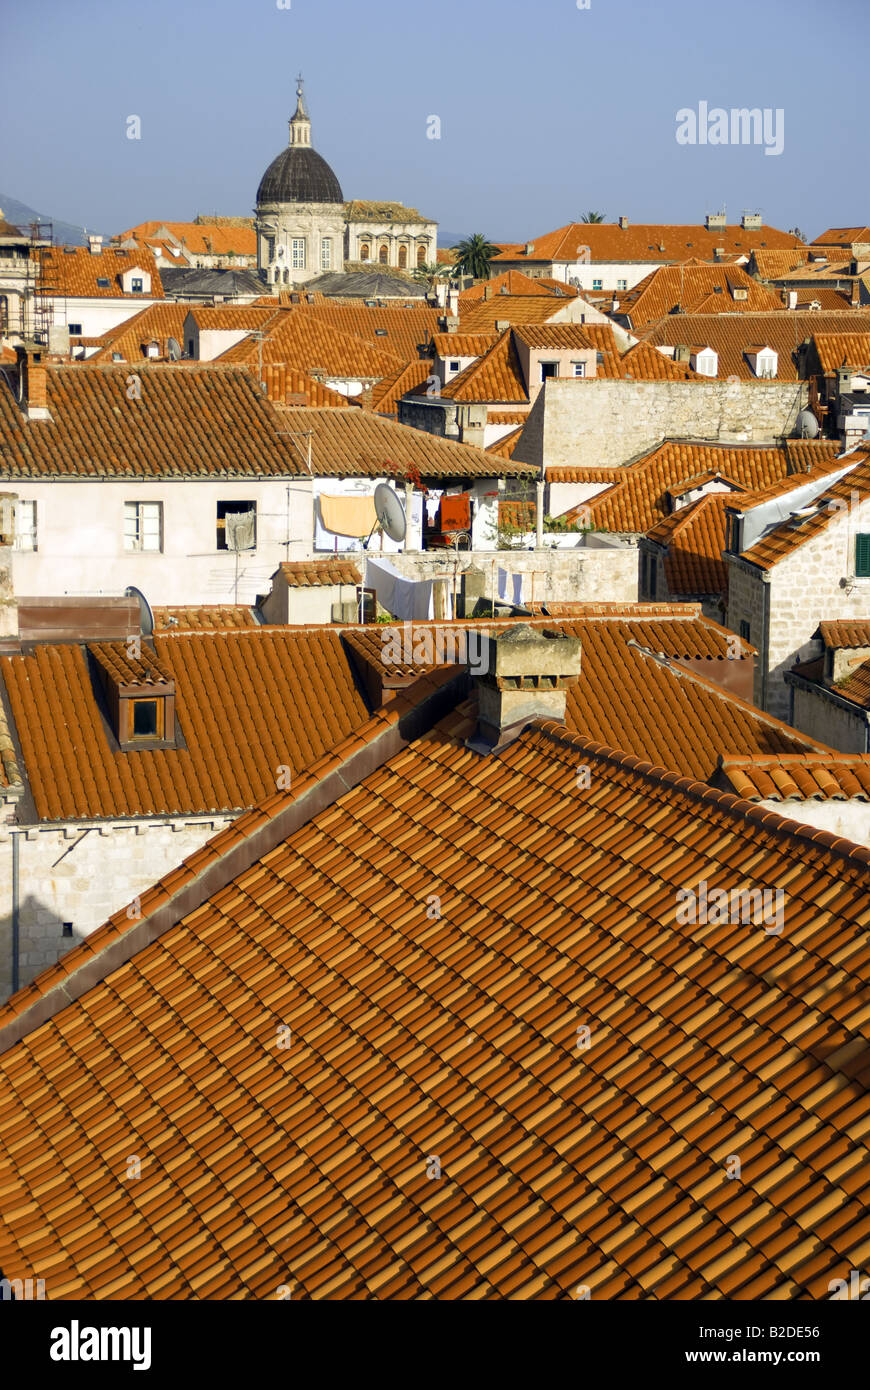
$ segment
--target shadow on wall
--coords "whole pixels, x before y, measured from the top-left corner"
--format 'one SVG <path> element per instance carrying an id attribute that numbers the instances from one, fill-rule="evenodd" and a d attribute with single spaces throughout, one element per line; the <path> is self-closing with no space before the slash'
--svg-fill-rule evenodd
<path id="1" fill-rule="evenodd" d="M 64 935 L 64 922 L 57 912 L 30 893 L 22 899 L 19 910 L 18 987 L 22 988 L 29 984 L 40 972 L 53 964 L 84 939 L 72 925 L 71 935 Z M 0 1003 L 4 1003 L 11 997 L 14 974 L 12 916 L 8 914 L 0 919 Z"/>

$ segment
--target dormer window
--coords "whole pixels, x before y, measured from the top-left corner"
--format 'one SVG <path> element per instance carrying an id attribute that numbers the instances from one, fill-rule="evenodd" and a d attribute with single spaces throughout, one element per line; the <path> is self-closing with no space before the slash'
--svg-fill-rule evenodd
<path id="1" fill-rule="evenodd" d="M 175 683 L 172 674 L 161 665 L 154 651 L 138 633 L 121 642 L 106 642 L 89 645 L 88 650 L 96 665 L 105 695 L 111 727 L 121 751 L 131 751 L 175 745 Z"/>
<path id="2" fill-rule="evenodd" d="M 103 276 L 97 277 L 96 283 L 97 287 L 103 289 L 110 288 L 110 278 Z"/>

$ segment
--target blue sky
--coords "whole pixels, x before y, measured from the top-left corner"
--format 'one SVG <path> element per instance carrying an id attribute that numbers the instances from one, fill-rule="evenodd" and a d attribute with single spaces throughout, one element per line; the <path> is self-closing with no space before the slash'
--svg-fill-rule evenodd
<path id="1" fill-rule="evenodd" d="M 48 214 L 113 233 L 147 218 L 186 219 L 209 211 L 249 216 L 260 175 L 286 142 L 297 71 L 304 73 L 315 146 L 336 170 L 346 197 L 393 198 L 418 207 L 449 231 L 482 231 L 496 240 L 534 238 L 593 209 L 638 221 L 696 222 L 724 205 L 732 221 L 745 209 L 761 210 L 766 222 L 813 236 L 827 226 L 870 222 L 870 203 L 859 147 L 866 116 L 861 77 L 867 12 L 860 0 L 739 0 L 703 6 L 696 0 L 592 0 L 582 11 L 574 0 L 440 0 L 428 7 L 402 0 L 152 0 L 146 5 L 104 0 L 31 0 L 17 7 L 5 0 L 0 13 L 5 125 L 0 190 Z M 767 157 L 762 146 L 678 145 L 675 114 L 702 101 L 713 107 L 758 107 L 784 110 L 783 154 Z M 140 116 L 142 139 L 127 139 L 127 117 Z M 427 118 L 440 117 L 441 140 L 427 139 Z"/>

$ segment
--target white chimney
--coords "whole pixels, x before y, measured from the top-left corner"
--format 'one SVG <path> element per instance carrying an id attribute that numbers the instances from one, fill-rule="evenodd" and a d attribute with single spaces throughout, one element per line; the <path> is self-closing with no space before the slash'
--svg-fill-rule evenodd
<path id="1" fill-rule="evenodd" d="M 102 243 L 103 239 L 101 235 L 88 235 L 88 244 L 90 252 L 93 255 L 101 254 L 102 248 Z"/>

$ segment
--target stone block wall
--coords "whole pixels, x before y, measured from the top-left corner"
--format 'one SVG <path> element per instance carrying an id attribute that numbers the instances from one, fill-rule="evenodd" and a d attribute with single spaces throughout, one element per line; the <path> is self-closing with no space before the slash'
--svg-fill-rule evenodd
<path id="1" fill-rule="evenodd" d="M 863 754 L 868 751 L 867 742 L 868 732 L 866 723 L 860 710 L 849 711 L 831 701 L 820 691 L 794 687 L 792 722 L 797 729 L 811 737 L 843 752 Z"/>
<path id="2" fill-rule="evenodd" d="M 233 815 L 217 815 L 208 818 L 146 819 L 130 822 L 76 823 L 15 828 L 0 825 L 0 1002 L 10 996 L 12 981 L 12 834 L 19 838 L 19 981 L 22 988 L 107 920 L 235 819 Z M 63 936 L 63 923 L 72 922 L 72 936 Z"/>

